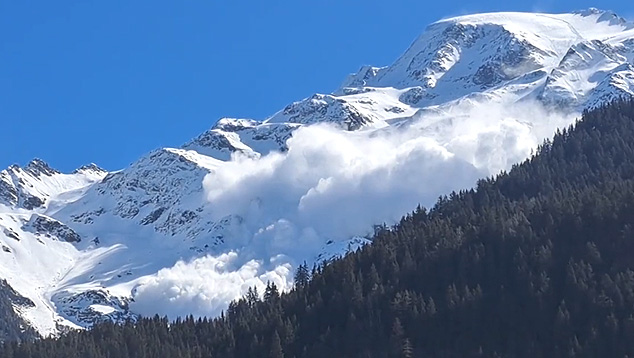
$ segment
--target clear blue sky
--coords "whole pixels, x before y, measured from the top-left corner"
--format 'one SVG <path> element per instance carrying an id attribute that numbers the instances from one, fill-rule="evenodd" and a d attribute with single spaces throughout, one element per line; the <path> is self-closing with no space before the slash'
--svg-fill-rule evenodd
<path id="1" fill-rule="evenodd" d="M 34 157 L 42 158 L 61 170 L 70 171 L 83 164 L 94 162 L 110 170 L 123 168 L 151 149 L 163 146 L 178 146 L 210 127 L 220 117 L 227 116 L 263 119 L 289 103 L 317 92 L 329 92 L 335 89 L 347 74 L 366 64 L 389 65 L 429 23 L 448 16 L 487 11 L 529 11 L 562 12 L 593 6 L 613 10 L 630 19 L 634 12 L 630 0 L 514 2 L 447 0 L 443 1 L 251 0 L 75 0 L 2 0 L 0 4 L 0 169 L 14 163 L 23 165 Z"/>

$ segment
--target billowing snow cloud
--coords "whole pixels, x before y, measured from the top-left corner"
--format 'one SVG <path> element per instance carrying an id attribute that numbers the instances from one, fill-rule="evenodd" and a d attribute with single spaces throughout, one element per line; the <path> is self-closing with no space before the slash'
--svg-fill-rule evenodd
<path id="1" fill-rule="evenodd" d="M 306 245 L 311 245 L 313 238 L 338 240 L 371 234 L 373 224 L 393 223 L 420 203 L 429 207 L 442 195 L 454 190 L 471 187 L 477 179 L 497 173 L 526 158 L 543 139 L 551 136 L 554 128 L 570 124 L 575 117 L 550 113 L 533 104 L 507 106 L 489 103 L 485 105 L 469 102 L 446 109 L 418 114 L 414 119 L 401 126 L 350 132 L 323 125 L 306 126 L 297 130 L 288 142 L 288 153 L 273 153 L 258 159 L 238 157 L 206 177 L 204 184 L 213 207 L 215 221 L 230 215 L 238 215 L 245 219 L 256 236 L 282 220 L 285 224 L 284 230 L 292 232 L 287 243 L 278 237 L 271 242 L 273 254 L 279 253 L 275 247 L 287 248 L 301 237 L 309 239 Z"/>
<path id="2" fill-rule="evenodd" d="M 456 156 L 430 138 L 409 136 L 399 131 L 394 133 L 366 132 L 346 132 L 324 125 L 299 128 L 288 142 L 289 152 L 271 154 L 259 159 L 237 158 L 206 178 L 204 183 L 213 206 L 215 219 L 236 214 L 244 218 L 255 234 L 261 235 L 260 229 L 269 230 L 268 225 L 278 225 L 280 220 L 293 227 L 280 229 L 293 233 L 287 239 L 295 241 L 299 235 L 308 239 L 314 235 L 320 238 L 343 239 L 353 236 L 370 234 L 373 224 L 396 221 L 403 213 L 413 209 L 419 202 L 432 203 L 439 194 L 471 185 L 474 179 L 485 174 L 471 164 Z M 272 249 L 294 246 L 277 236 L 272 242 Z M 439 181 L 441 175 L 446 177 Z"/>
<path id="3" fill-rule="evenodd" d="M 180 261 L 173 267 L 160 270 L 156 275 L 148 277 L 136 288 L 134 294 L 135 300 L 132 305 L 135 312 L 147 316 L 151 316 L 157 313 L 167 315 L 172 319 L 193 315 L 197 317 L 219 315 L 222 310 L 226 308 L 229 302 L 244 295 L 250 287 L 256 287 L 260 293 L 264 292 L 267 283 L 272 282 L 282 289 L 290 289 L 291 266 L 287 263 L 276 263 L 274 258 L 269 261 L 274 266 L 273 270 L 262 272 L 262 263 L 255 260 L 250 260 L 243 264 L 235 265 L 239 255 L 235 252 L 230 252 L 216 257 L 207 256 L 195 259 L 190 262 Z"/>
<path id="4" fill-rule="evenodd" d="M 317 254 L 332 247 L 340 248 L 351 237 L 371 236 L 374 224 L 392 224 L 420 204 L 429 207 L 442 195 L 454 190 L 472 187 L 479 178 L 494 174 L 522 160 L 558 127 L 566 126 L 574 121 L 575 115 L 562 115 L 547 111 L 535 104 L 480 104 L 468 101 L 461 104 L 417 114 L 414 118 L 388 127 L 349 132 L 325 125 L 306 126 L 297 130 L 288 142 L 289 152 L 268 154 L 260 158 L 235 157 L 205 178 L 203 184 L 216 221 L 228 217 L 240 217 L 242 231 L 231 236 L 232 251 L 217 257 L 206 257 L 179 263 L 146 280 L 137 288 L 135 309 L 142 313 L 169 313 L 172 318 L 182 314 L 217 315 L 232 300 L 243 295 L 250 286 L 264 287 L 268 279 L 284 289 L 291 287 L 293 268 L 302 261 L 315 262 Z"/>

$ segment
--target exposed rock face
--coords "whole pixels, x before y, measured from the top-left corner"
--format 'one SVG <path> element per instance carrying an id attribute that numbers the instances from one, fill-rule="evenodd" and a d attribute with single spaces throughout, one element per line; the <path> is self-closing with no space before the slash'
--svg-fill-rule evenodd
<path id="1" fill-rule="evenodd" d="M 10 177 L 6 171 L 2 171 L 0 174 L 0 203 L 4 204 L 8 206 L 15 206 L 18 201 L 18 194 L 17 190 L 13 184 Z"/>
<path id="2" fill-rule="evenodd" d="M 58 294 L 51 299 L 62 308 L 60 314 L 81 327 L 91 327 L 96 324 L 108 321 L 115 322 L 135 321 L 139 316 L 129 312 L 127 300 L 114 297 L 106 291 L 100 290 L 91 290 L 73 295 Z"/>
<path id="3" fill-rule="evenodd" d="M 55 174 L 61 174 L 60 172 L 52 168 L 45 162 L 40 159 L 35 159 L 31 160 L 27 165 L 24 170 L 30 174 L 36 177 L 43 176 L 41 175 L 51 176 Z"/>
<path id="4" fill-rule="evenodd" d="M 374 118 L 370 116 L 362 114 L 360 111 L 343 99 L 330 95 L 315 94 L 310 98 L 290 104 L 270 120 L 274 122 L 283 122 L 304 124 L 321 123 L 334 123 L 342 125 L 346 130 L 355 130 L 373 122 Z"/>
<path id="5" fill-rule="evenodd" d="M 81 241 L 81 237 L 76 232 L 66 225 L 56 220 L 46 216 L 38 214 L 33 214 L 30 219 L 22 228 L 26 231 L 31 231 L 38 235 L 45 236 L 51 238 L 56 238 L 71 243 L 77 243 Z"/>
<path id="6" fill-rule="evenodd" d="M 40 159 L 34 159 L 23 168 L 17 165 L 13 165 L 4 170 L 0 171 L 0 204 L 10 207 L 23 208 L 27 210 L 44 209 L 51 194 L 90 184 L 100 180 L 106 175 L 106 171 L 93 164 L 79 168 L 71 174 L 64 174 L 52 168 L 46 163 Z"/>

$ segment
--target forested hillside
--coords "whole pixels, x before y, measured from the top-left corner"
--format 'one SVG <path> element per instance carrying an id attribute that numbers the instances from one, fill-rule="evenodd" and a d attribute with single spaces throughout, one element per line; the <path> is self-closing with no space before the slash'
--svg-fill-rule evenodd
<path id="1" fill-rule="evenodd" d="M 30 339 L 36 337 L 37 335 L 20 317 L 16 315 L 15 308 L 19 309 L 21 307 L 27 307 L 33 304 L 29 300 L 19 296 L 4 280 L 0 280 L 0 342 L 7 341 L 14 341 L 22 339 Z"/>
<path id="2" fill-rule="evenodd" d="M 445 196 L 429 211 L 420 207 L 394 227 L 379 229 L 373 243 L 342 259 L 310 271 L 305 265 L 298 270 L 296 290 L 280 295 L 275 287 L 270 285 L 261 301 L 255 291 L 231 306 L 224 316 L 214 320 L 183 319 L 172 324 L 159 317 L 119 326 L 104 324 L 92 330 L 20 345 L 12 342 L 0 353 L 0 357 L 434 357 L 615 357 L 634 356 L 634 157 L 634 101 L 620 101 L 585 114 L 583 120 L 542 145 L 535 156 L 498 177 L 480 181 L 475 189 Z"/>

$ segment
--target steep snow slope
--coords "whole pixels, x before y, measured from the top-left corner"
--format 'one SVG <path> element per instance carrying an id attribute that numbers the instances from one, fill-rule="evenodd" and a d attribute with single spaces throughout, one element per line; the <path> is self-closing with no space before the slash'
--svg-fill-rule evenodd
<path id="1" fill-rule="evenodd" d="M 46 209 L 60 195 L 67 195 L 76 190 L 80 190 L 103 178 L 106 172 L 93 164 L 79 168 L 71 175 L 63 174 L 51 168 L 44 162 L 38 159 L 34 159 L 23 169 L 16 165 L 12 166 L 5 170 L 0 171 L 0 204 L 29 210 L 36 209 L 40 211 Z"/>
<path id="2" fill-rule="evenodd" d="M 0 172 L 0 243 L 2 249 L 0 263 L 0 276 L 8 282 L 11 287 L 34 303 L 33 307 L 23 306 L 17 308 L 20 314 L 40 332 L 45 334 L 57 332 L 60 321 L 50 299 L 50 291 L 64 275 L 77 262 L 78 250 L 74 245 L 80 242 L 81 238 L 72 228 L 44 214 L 49 210 L 64 206 L 82 196 L 91 185 L 99 181 L 106 175 L 105 171 L 93 165 L 83 167 L 71 174 L 63 174 L 49 167 L 45 162 L 35 159 L 24 168 L 15 165 Z"/>
<path id="3" fill-rule="evenodd" d="M 477 92 L 484 92 L 494 96 L 512 93 L 522 98 L 532 91 L 540 91 L 542 100 L 552 103 L 563 103 L 581 110 L 599 104 L 591 90 L 605 78 L 611 77 L 614 68 L 631 60 L 632 45 L 631 36 L 633 25 L 612 13 L 591 9 L 575 13 L 558 15 L 515 13 L 500 13 L 472 15 L 443 20 L 431 25 L 393 65 L 383 68 L 363 67 L 359 73 L 351 76 L 344 82 L 343 87 L 371 86 L 404 88 L 420 87 L 416 103 L 418 107 L 444 103 Z M 589 69 L 571 66 L 569 58 L 578 55 L 576 48 L 584 48 L 588 43 L 595 51 L 581 54 L 581 67 L 593 66 Z M 621 87 L 612 89 L 612 98 L 624 93 L 631 94 Z M 601 61 L 607 57 L 612 61 Z"/>
<path id="4" fill-rule="evenodd" d="M 42 334 L 54 333 L 65 327 L 88 327 L 99 320 L 135 318 L 135 314 L 216 315 L 251 285 L 262 289 L 270 279 L 283 289 L 291 286 L 294 266 L 304 261 L 314 263 L 341 254 L 367 242 L 375 224 L 392 223 L 419 203 L 430 205 L 442 194 L 470 186 L 479 178 L 498 172 L 527 157 L 543 139 L 573 122 L 580 111 L 634 93 L 634 26 L 611 12 L 592 9 L 568 14 L 499 13 L 463 16 L 435 22 L 390 66 L 380 68 L 367 66 L 351 76 L 333 94 L 318 94 L 291 104 L 264 121 L 225 118 L 180 148 L 157 149 L 121 171 L 108 173 L 92 165 L 70 174 L 61 174 L 37 159 L 23 169 L 15 166 L 0 172 L 0 274 L 19 294 L 33 301 L 34 307 L 21 307 L 18 312 Z"/>

